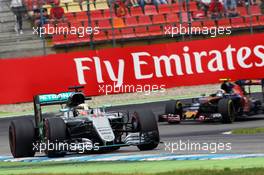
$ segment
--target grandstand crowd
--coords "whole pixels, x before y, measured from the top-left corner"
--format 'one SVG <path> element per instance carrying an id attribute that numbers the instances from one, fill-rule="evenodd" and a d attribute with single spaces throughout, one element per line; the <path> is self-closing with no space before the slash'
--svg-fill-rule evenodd
<path id="1" fill-rule="evenodd" d="M 78 32 L 69 35 L 64 33 L 56 34 L 51 36 L 54 46 L 67 45 L 71 44 L 86 43 L 91 41 L 96 42 L 102 42 L 108 40 L 117 39 L 146 38 L 164 35 L 164 27 L 169 25 L 174 26 L 181 25 L 198 27 L 218 27 L 220 26 L 229 27 L 235 30 L 252 27 L 259 27 L 263 28 L 264 24 L 264 0 L 197 0 L 193 1 L 189 0 L 89 0 L 91 1 L 83 0 L 11 0 L 11 9 L 16 16 L 17 22 L 15 26 L 16 33 L 23 34 L 22 16 L 27 15 L 31 20 L 34 27 L 43 28 L 59 27 L 68 28 L 93 27 L 98 26 L 101 32 L 91 37 L 91 33 L 81 37 Z"/>

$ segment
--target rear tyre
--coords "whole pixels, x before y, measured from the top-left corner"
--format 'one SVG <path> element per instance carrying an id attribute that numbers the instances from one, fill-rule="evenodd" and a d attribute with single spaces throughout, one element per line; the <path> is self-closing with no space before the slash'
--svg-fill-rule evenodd
<path id="1" fill-rule="evenodd" d="M 172 100 L 168 102 L 167 103 L 165 107 L 165 114 L 175 114 L 182 115 L 182 109 L 183 111 L 182 106 L 183 106 L 181 102 L 179 100 L 173 101 L 175 100 Z"/>
<path id="2" fill-rule="evenodd" d="M 231 99 L 221 99 L 218 103 L 218 111 L 222 116 L 222 123 L 228 124 L 229 123 L 233 123 L 235 119 L 235 110 L 233 102 Z"/>
<path id="3" fill-rule="evenodd" d="M 149 111 L 144 110 L 135 112 L 133 117 L 138 121 L 138 124 L 136 130 L 138 131 L 145 136 L 146 136 L 145 139 L 146 143 L 136 146 L 142 151 L 148 150 L 152 150 L 155 149 L 158 145 L 160 140 L 158 126 L 156 121 L 155 116 L 152 111 Z"/>
<path id="4" fill-rule="evenodd" d="M 59 117 L 54 117 L 52 118 L 47 118 L 45 121 L 45 135 L 47 139 L 47 145 L 45 145 L 49 148 L 46 151 L 46 155 L 49 157 L 61 157 L 65 156 L 66 152 L 63 148 L 59 147 L 57 150 L 55 145 L 59 145 L 57 144 L 65 140 L 66 140 L 66 124 L 65 124 L 63 119 Z M 50 146 L 51 143 L 54 146 Z"/>
<path id="5" fill-rule="evenodd" d="M 21 119 L 12 121 L 9 127 L 9 143 L 11 152 L 14 158 L 28 157 L 32 157 L 35 155 L 35 151 L 37 150 L 33 150 L 33 145 L 35 138 L 35 133 L 34 124 L 32 120 L 28 119 Z"/>
<path id="6" fill-rule="evenodd" d="M 253 101 L 254 106 L 253 104 L 253 110 L 255 115 L 259 114 L 262 110 L 262 104 L 260 100 L 257 100 Z"/>
<path id="7" fill-rule="evenodd" d="M 175 103 L 177 101 L 171 100 L 167 102 L 165 108 L 165 114 L 175 114 L 176 110 Z"/>
<path id="8" fill-rule="evenodd" d="M 179 117 L 182 117 L 183 109 L 183 105 L 181 101 L 177 100 L 175 103 L 175 113 L 179 115 L 181 116 Z"/>

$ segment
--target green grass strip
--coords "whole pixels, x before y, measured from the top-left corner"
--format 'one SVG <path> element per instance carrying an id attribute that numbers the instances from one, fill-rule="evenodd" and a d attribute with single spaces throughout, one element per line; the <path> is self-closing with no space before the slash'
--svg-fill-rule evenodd
<path id="1" fill-rule="evenodd" d="M 177 171 L 181 170 L 182 171 L 200 170 L 201 169 L 214 170 L 235 169 L 258 168 L 264 168 L 264 158 L 246 158 L 242 159 L 215 160 L 204 160 L 196 161 L 198 160 L 176 161 L 161 161 L 139 162 L 82 162 L 84 163 L 76 162 L 66 162 L 32 163 L 24 163 L 0 162 L 0 174 L 27 174 L 38 173 L 43 174 L 56 173 L 71 174 L 94 173 L 110 173 L 129 174 L 133 174 L 137 173 L 141 174 L 148 173 L 164 173 Z"/>
<path id="2" fill-rule="evenodd" d="M 252 135 L 257 134 L 264 133 L 264 128 L 239 128 L 241 129 L 236 129 L 232 131 L 232 134 L 241 134 Z"/>
<path id="3" fill-rule="evenodd" d="M 6 115 L 10 113 L 8 112 L 4 112 L 0 111 L 0 115 Z"/>

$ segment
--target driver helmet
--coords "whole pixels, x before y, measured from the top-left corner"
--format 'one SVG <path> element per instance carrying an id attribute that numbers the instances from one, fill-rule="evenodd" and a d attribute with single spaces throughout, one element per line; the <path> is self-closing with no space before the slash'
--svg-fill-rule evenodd
<path id="1" fill-rule="evenodd" d="M 227 93 L 231 93 L 234 86 L 233 84 L 227 81 L 226 80 L 223 84 L 222 82 L 221 89 L 223 90 Z"/>
<path id="2" fill-rule="evenodd" d="M 219 97 L 223 97 L 223 96 L 225 92 L 224 90 L 220 89 L 218 91 L 217 89 L 216 96 Z"/>
<path id="3" fill-rule="evenodd" d="M 85 103 L 81 103 L 83 104 L 78 105 L 78 109 L 85 110 L 89 110 L 89 105 Z"/>
<path id="4" fill-rule="evenodd" d="M 88 104 L 83 103 L 83 104 L 78 105 L 78 107 L 76 108 L 78 112 L 78 114 L 83 115 L 81 116 L 86 115 L 90 113 L 91 113 L 91 112 L 90 108 Z"/>

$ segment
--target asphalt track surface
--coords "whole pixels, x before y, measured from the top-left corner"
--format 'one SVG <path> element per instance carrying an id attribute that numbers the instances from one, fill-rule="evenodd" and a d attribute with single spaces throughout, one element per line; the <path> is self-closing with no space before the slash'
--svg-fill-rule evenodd
<path id="1" fill-rule="evenodd" d="M 123 147 L 115 153 L 128 154 L 146 154 L 165 153 L 188 154 L 208 154 L 212 153 L 227 154 L 233 153 L 242 154 L 247 154 L 264 153 L 264 134 L 248 135 L 244 135 L 222 134 L 234 129 L 241 128 L 264 127 L 264 114 L 258 114 L 258 115 L 242 118 L 231 124 L 222 124 L 219 122 L 183 122 L 178 125 L 173 125 L 165 123 L 159 123 L 159 127 L 161 142 L 157 149 L 150 151 L 141 152 L 135 147 Z M 107 110 L 125 110 L 131 112 L 142 109 L 144 110 L 149 109 L 153 111 L 155 115 L 164 113 L 165 107 L 165 102 L 154 102 L 152 103 L 130 105 L 115 107 L 111 107 Z M 0 155 L 10 155 L 8 136 L 8 129 L 10 121 L 15 119 L 18 117 L 13 117 L 9 118 L 0 118 Z M 192 144 L 197 144 L 200 146 L 198 147 L 189 146 Z M 22 116 L 26 118 L 33 118 L 33 116 Z M 256 94 L 259 98 L 260 94 Z M 228 143 L 229 147 L 226 147 Z"/>

